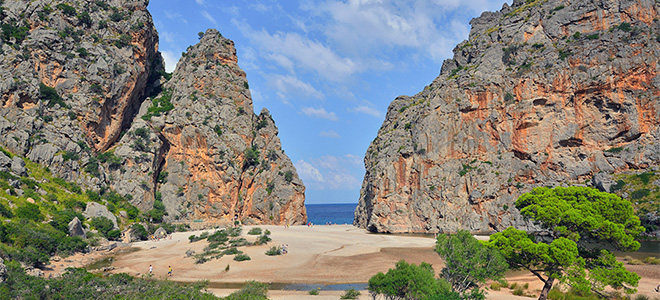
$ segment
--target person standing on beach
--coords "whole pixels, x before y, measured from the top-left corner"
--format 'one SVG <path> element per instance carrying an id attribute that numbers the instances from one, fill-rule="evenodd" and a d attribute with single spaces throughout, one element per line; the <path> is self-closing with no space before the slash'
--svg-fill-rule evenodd
<path id="1" fill-rule="evenodd" d="M 168 277 L 171 277 L 172 275 L 172 270 L 171 266 L 168 266 Z"/>
<path id="2" fill-rule="evenodd" d="M 149 267 L 149 271 L 148 271 L 150 275 L 153 273 L 153 267 L 151 264 Z"/>

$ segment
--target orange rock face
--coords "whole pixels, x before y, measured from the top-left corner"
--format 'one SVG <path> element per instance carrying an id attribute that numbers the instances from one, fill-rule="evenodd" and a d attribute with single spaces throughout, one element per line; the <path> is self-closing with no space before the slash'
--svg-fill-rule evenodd
<path id="1" fill-rule="evenodd" d="M 651 1 L 616 1 L 600 7 L 582 0 L 569 4 L 559 1 L 546 1 L 528 5 L 516 0 L 511 8 L 505 5 L 501 12 L 486 13 L 471 22 L 470 40 L 457 45 L 453 59 L 445 61 L 440 76 L 422 92 L 412 97 L 398 97 L 390 106 L 385 120 L 365 159 L 366 173 L 355 221 L 356 225 L 378 232 L 450 232 L 465 228 L 474 232 L 493 232 L 510 226 L 533 228 L 519 214 L 513 204 L 519 195 L 538 186 L 589 184 L 603 188 L 602 176 L 657 166 L 660 159 L 658 145 L 660 119 L 658 99 L 660 79 L 657 63 L 660 52 L 660 37 L 649 33 L 658 31 L 658 3 Z"/>
<path id="2" fill-rule="evenodd" d="M 151 141 L 153 157 L 146 161 L 151 165 L 141 167 L 151 171 L 153 177 L 149 179 L 153 194 L 146 194 L 140 203 L 148 210 L 155 201 L 162 201 L 168 213 L 167 220 L 229 222 L 236 218 L 249 224 L 303 224 L 307 221 L 304 203 L 304 185 L 297 175 L 294 166 L 282 150 L 274 122 L 268 111 L 264 110 L 258 115 L 254 114 L 245 73 L 238 67 L 235 48 L 232 41 L 223 38 L 216 30 L 208 30 L 198 45 L 191 47 L 179 63 L 171 78 L 163 87 L 164 92 L 155 99 L 167 99 L 173 107 L 159 115 L 149 114 L 146 123 L 136 125 L 132 132 L 140 128 L 147 128 L 159 139 Z M 134 143 L 135 135 L 128 135 L 122 145 Z"/>

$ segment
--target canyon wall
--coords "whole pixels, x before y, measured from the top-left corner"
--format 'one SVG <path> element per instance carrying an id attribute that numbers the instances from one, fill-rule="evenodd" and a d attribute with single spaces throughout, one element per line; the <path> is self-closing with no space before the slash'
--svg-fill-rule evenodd
<path id="1" fill-rule="evenodd" d="M 376 232 L 453 232 L 462 228 L 477 233 L 495 232 L 510 226 L 532 229 L 533 225 L 523 220 L 513 204 L 519 196 L 537 186 L 590 185 L 609 191 L 617 174 L 657 169 L 660 158 L 660 92 L 659 88 L 660 26 L 658 1 L 604 1 L 517 0 L 496 12 L 486 12 L 472 20 L 469 38 L 454 49 L 454 57 L 444 62 L 439 76 L 418 95 L 397 97 L 390 105 L 385 120 L 369 148 L 365 158 L 366 173 L 355 215 L 354 225 Z"/>

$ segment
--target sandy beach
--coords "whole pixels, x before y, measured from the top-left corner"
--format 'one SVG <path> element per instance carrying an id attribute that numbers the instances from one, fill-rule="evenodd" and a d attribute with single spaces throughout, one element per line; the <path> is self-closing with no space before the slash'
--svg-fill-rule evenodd
<path id="1" fill-rule="evenodd" d="M 236 284 L 251 280 L 272 283 L 281 286 L 288 284 L 319 284 L 326 285 L 366 283 L 370 277 L 379 272 L 385 272 L 401 259 L 417 264 L 424 262 L 432 264 L 437 274 L 443 268 L 443 262 L 433 250 L 435 241 L 432 237 L 397 235 L 373 234 L 349 225 L 334 225 L 330 226 L 294 226 L 287 228 L 280 226 L 257 226 L 271 231 L 272 241 L 266 245 L 239 247 L 252 258 L 248 261 L 238 262 L 233 260 L 233 254 L 201 264 L 195 264 L 194 259 L 186 256 L 186 251 L 191 250 L 200 254 L 208 243 L 204 240 L 192 243 L 187 239 L 191 235 L 200 235 L 203 231 L 175 233 L 168 239 L 133 243 L 140 250 L 115 255 L 112 273 L 126 273 L 139 276 L 148 272 L 149 265 L 153 265 L 154 276 L 166 279 L 169 265 L 173 270 L 173 276 L 167 280 L 191 282 L 207 279 L 210 283 L 210 291 L 219 296 L 225 296 L 236 290 Z M 629 266 L 642 277 L 638 292 L 652 297 L 660 296 L 653 290 L 660 282 L 660 267 L 649 265 Z M 304 285 L 303 290 L 297 291 L 277 289 L 271 289 L 269 293 L 270 299 L 339 299 L 344 290 L 333 291 L 321 290 L 319 295 L 310 295 Z M 525 272 L 512 272 L 507 276 L 508 282 L 529 283 L 529 293 L 537 295 L 543 285 L 538 279 Z M 497 291 L 488 291 L 488 299 L 531 299 L 527 297 L 514 296 L 508 288 Z M 287 244 L 290 253 L 277 256 L 268 256 L 264 253 L 271 247 Z M 243 236 L 252 242 L 256 237 L 245 234 L 253 226 L 245 226 Z M 368 293 L 363 290 L 361 299 L 369 299 Z M 211 233 L 215 230 L 205 230 Z"/>

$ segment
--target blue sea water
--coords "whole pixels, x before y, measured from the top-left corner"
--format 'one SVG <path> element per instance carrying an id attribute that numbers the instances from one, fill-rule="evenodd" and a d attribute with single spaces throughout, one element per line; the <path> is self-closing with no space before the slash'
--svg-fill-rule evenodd
<path id="1" fill-rule="evenodd" d="M 308 221 L 316 225 L 324 225 L 328 223 L 337 224 L 353 224 L 354 212 L 357 206 L 357 203 L 350 203 L 348 204 L 306 204 L 307 213 L 308 217 Z"/>

